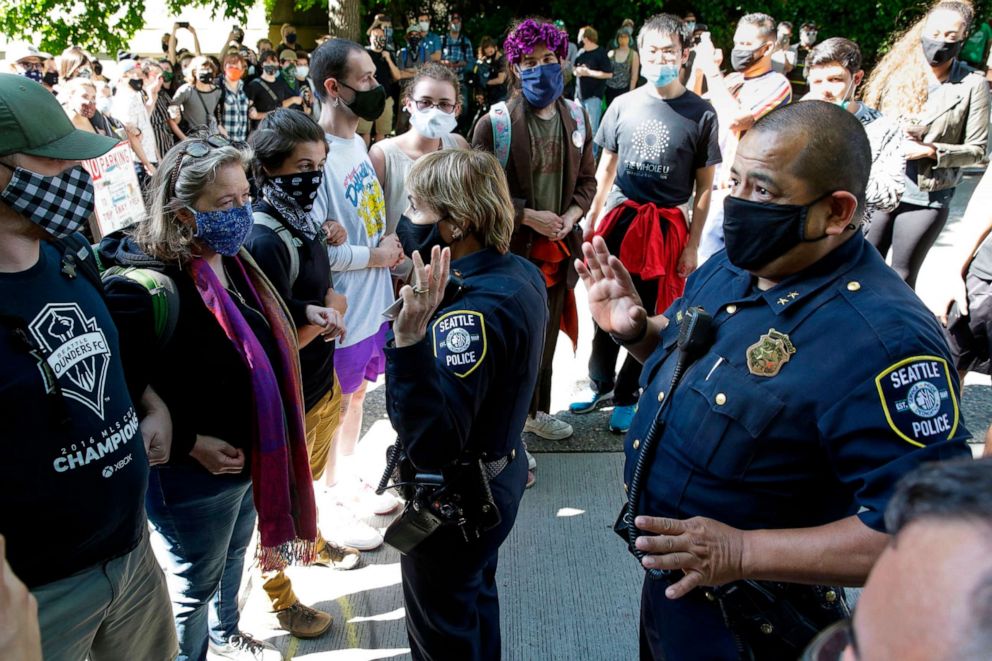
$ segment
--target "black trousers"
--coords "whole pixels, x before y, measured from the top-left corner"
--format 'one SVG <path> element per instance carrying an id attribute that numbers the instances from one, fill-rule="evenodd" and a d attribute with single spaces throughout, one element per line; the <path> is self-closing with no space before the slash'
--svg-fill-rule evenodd
<path id="1" fill-rule="evenodd" d="M 642 365 L 632 356 L 628 354 L 618 374 L 615 369 L 620 348 L 607 333 L 596 326 L 589 361 L 589 375 L 594 390 L 599 393 L 614 391 L 614 401 L 617 406 L 629 406 L 637 403 L 639 395 L 639 382 Z M 637 275 L 631 275 L 634 285 L 649 316 L 655 315 L 658 293 L 658 280 L 643 281 Z M 605 238 L 609 252 L 613 255 L 620 255 L 620 247 L 633 215 L 632 213 L 618 221 L 617 227 Z"/>
<path id="2" fill-rule="evenodd" d="M 950 210 L 949 205 L 942 208 L 930 208 L 902 202 L 893 212 L 876 212 L 872 214 L 870 226 L 866 237 L 879 251 L 884 259 L 892 250 L 891 267 L 914 289 L 918 275 L 927 254 L 946 224 Z"/>
<path id="3" fill-rule="evenodd" d="M 566 283 L 563 281 L 547 290 L 549 313 L 544 345 L 537 382 L 530 410 L 532 416 L 539 411 L 550 413 L 551 401 L 552 373 L 553 361 L 560 330 L 561 320 L 568 291 Z"/>

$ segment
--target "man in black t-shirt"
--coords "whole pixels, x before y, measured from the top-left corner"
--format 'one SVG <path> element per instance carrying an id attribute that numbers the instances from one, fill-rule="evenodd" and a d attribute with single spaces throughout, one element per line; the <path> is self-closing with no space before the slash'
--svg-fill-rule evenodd
<path id="1" fill-rule="evenodd" d="M 603 103 L 606 87 L 606 80 L 612 78 L 612 64 L 605 50 L 598 45 L 598 33 L 591 27 L 582 28 L 582 41 L 583 47 L 576 59 L 574 73 L 578 81 L 578 94 L 588 115 L 592 134 L 596 135 L 603 113 Z M 601 145 L 594 142 L 594 156 L 598 158 Z"/>
<path id="2" fill-rule="evenodd" d="M 644 54 L 642 71 L 649 84 L 617 97 L 607 110 L 595 139 L 604 151 L 597 170 L 597 194 L 586 217 L 586 235 L 601 234 L 611 252 L 624 262 L 650 315 L 665 310 L 682 291 L 687 277 L 696 267 L 699 242 L 706 219 L 716 165 L 721 162 L 716 113 L 712 105 L 684 87 L 678 75 L 688 56 L 688 44 L 682 42 L 687 30 L 682 19 L 662 13 L 647 20 L 638 37 L 639 51 Z M 640 362 L 629 356 L 618 374 L 615 369 L 619 346 L 597 326 L 589 366 L 593 394 L 570 405 L 572 413 L 587 413 L 611 398 L 615 404 L 609 425 L 612 432 L 623 433 L 629 428 L 639 395 Z M 695 195 L 690 224 L 688 202 Z"/>
<path id="3" fill-rule="evenodd" d="M 106 154 L 118 140 L 76 130 L 54 97 L 44 87 L 18 76 L 0 73 L 0 125 L 5 128 L 0 154 L 0 261 L 0 417 L 4 422 L 0 436 L 5 458 L 0 467 L 0 533 L 5 537 L 9 563 L 36 597 L 45 659 L 115 658 L 140 659 L 173 658 L 178 648 L 164 576 L 149 546 L 144 506 L 149 464 L 167 461 L 172 422 L 159 397 L 138 386 L 144 416 L 140 422 L 125 380 L 117 331 L 104 300 L 92 253 L 76 232 L 93 212 L 93 184 L 77 162 Z"/>
<path id="4" fill-rule="evenodd" d="M 381 140 L 387 137 L 393 130 L 394 109 L 399 89 L 398 81 L 401 73 L 393 61 L 392 55 L 386 48 L 386 37 L 382 23 L 376 22 L 368 29 L 369 44 L 366 49 L 376 68 L 375 79 L 386 90 L 387 98 L 383 111 L 375 121 L 360 119 L 357 131 L 369 146 L 373 140 Z"/>
<path id="5" fill-rule="evenodd" d="M 249 118 L 251 122 L 251 130 L 257 128 L 258 124 L 266 114 L 278 108 L 289 108 L 303 103 L 303 99 L 290 88 L 281 75 L 280 62 L 277 54 L 273 51 L 266 51 L 260 55 L 262 75 L 247 85 L 246 91 L 249 101 Z"/>

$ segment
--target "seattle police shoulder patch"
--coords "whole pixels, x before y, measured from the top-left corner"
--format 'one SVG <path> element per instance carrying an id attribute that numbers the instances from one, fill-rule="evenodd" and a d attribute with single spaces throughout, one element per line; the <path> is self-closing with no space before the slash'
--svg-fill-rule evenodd
<path id="1" fill-rule="evenodd" d="M 475 371 L 485 358 L 487 351 L 487 343 L 484 318 L 481 313 L 469 310 L 456 310 L 445 313 L 434 322 L 432 328 L 434 356 L 457 376 L 463 378 Z"/>
<path id="2" fill-rule="evenodd" d="M 889 367 L 879 374 L 875 380 L 883 411 L 890 426 L 897 435 L 911 444 L 918 447 L 953 438 L 959 422 L 959 410 L 953 383 L 946 360 L 940 357 L 925 355 L 907 358 Z"/>

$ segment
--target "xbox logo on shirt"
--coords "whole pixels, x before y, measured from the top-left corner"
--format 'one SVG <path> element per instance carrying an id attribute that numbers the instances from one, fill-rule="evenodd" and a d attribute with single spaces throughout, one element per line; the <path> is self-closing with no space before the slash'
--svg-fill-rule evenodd
<path id="1" fill-rule="evenodd" d="M 112 476 L 114 472 L 114 470 L 112 466 L 106 466 L 102 471 L 102 473 L 103 477 L 108 478 Z"/>

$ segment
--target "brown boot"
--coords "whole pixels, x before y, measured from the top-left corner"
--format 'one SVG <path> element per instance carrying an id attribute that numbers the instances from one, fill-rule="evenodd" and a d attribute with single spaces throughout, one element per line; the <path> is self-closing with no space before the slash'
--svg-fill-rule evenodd
<path id="1" fill-rule="evenodd" d="M 276 613 L 280 627 L 298 638 L 306 639 L 318 637 L 328 631 L 331 626 L 333 619 L 331 615 L 322 611 L 309 607 L 298 602 L 292 606 Z"/>
<path id="2" fill-rule="evenodd" d="M 327 567 L 338 570 L 350 570 L 357 566 L 360 556 L 360 551 L 354 548 L 346 546 L 340 546 L 328 541 L 325 547 L 320 551 L 314 564 Z"/>

